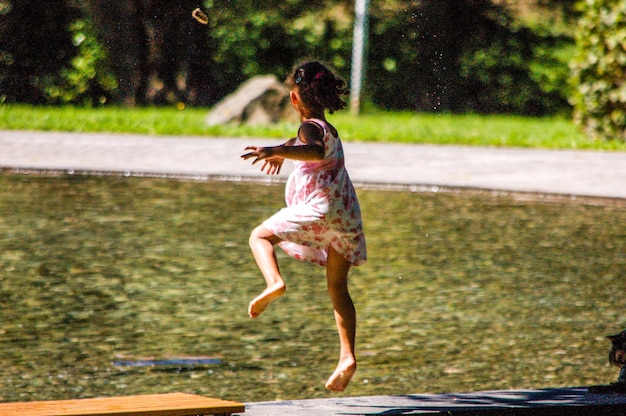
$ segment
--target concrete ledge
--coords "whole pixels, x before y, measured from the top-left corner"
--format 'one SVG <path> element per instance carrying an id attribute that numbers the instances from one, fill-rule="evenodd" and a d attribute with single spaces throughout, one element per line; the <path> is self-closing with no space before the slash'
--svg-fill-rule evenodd
<path id="1" fill-rule="evenodd" d="M 626 199 L 626 152 L 611 152 L 429 145 L 344 142 L 347 168 L 353 181 L 367 184 L 411 186 L 415 185 L 432 188 L 476 189 L 537 194 L 555 194 L 580 197 L 617 198 Z M 245 139 L 159 136 L 155 137 L 142 135 L 20 131 L 0 131 L 0 168 L 26 169 L 77 172 L 125 172 L 136 174 L 158 173 L 171 176 L 226 177 L 267 177 L 259 168 L 239 159 L 246 145 L 276 145 L 285 140 L 249 138 Z M 278 178 L 285 178 L 291 169 L 292 163 L 286 163 Z"/>
<path id="2" fill-rule="evenodd" d="M 377 416 L 398 415 L 437 415 L 484 416 L 499 415 L 512 416 L 523 415 L 574 416 L 593 415 L 622 416 L 626 415 L 626 394 L 597 394 L 589 393 L 588 388 L 565 388 L 559 389 L 492 391 L 452 394 L 381 396 L 328 399 L 298 400 L 290 401 L 250 403 L 246 404 L 246 416 L 318 416 L 351 415 Z"/>

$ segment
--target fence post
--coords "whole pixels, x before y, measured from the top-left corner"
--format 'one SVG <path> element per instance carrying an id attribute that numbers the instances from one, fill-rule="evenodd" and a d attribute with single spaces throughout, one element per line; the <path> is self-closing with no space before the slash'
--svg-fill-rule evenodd
<path id="1" fill-rule="evenodd" d="M 351 70 L 350 103 L 350 108 L 353 115 L 359 115 L 361 104 L 361 91 L 363 87 L 366 71 L 366 55 L 368 39 L 368 16 L 369 0 L 355 0 L 355 17 L 353 37 L 352 65 Z"/>

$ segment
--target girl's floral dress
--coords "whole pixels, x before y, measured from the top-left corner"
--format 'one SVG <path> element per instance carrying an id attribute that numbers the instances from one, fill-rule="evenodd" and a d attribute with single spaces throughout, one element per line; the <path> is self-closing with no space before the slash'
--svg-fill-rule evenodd
<path id="1" fill-rule="evenodd" d="M 344 154 L 340 139 L 333 136 L 328 125 L 323 120 L 313 119 L 307 121 L 316 123 L 323 128 L 325 153 L 323 160 L 314 162 L 294 161 L 294 169 L 287 181 L 285 192 L 285 198 L 287 206 L 265 221 L 263 225 L 283 241 L 279 245 L 287 254 L 297 259 L 325 266 L 330 245 L 348 261 L 357 266 L 366 262 L 367 258 L 365 238 L 363 232 L 360 208 L 354 187 L 344 166 Z M 294 145 L 303 145 L 298 138 Z"/>

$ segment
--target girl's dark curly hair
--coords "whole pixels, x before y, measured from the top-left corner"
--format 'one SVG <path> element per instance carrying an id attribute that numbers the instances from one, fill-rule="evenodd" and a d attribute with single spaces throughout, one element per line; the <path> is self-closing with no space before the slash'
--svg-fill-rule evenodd
<path id="1" fill-rule="evenodd" d="M 287 78 L 286 83 L 290 89 L 297 87 L 300 97 L 307 107 L 323 110 L 328 109 L 329 113 L 345 108 L 347 104 L 340 96 L 349 94 L 345 81 L 335 76 L 332 71 L 322 64 L 316 61 L 311 61 L 297 65 L 292 72 Z"/>

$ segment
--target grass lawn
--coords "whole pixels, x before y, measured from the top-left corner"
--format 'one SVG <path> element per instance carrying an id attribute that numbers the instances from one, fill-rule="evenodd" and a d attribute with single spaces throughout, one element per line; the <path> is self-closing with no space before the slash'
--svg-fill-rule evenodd
<path id="1" fill-rule="evenodd" d="M 518 116 L 493 115 L 489 116 L 472 114 L 460 115 L 378 111 L 365 113 L 357 117 L 345 112 L 340 112 L 328 117 L 341 133 L 343 139 L 347 141 L 365 141 L 493 146 L 528 147 L 559 149 L 586 149 L 626 151 L 626 143 L 616 141 L 610 142 L 592 142 L 583 135 L 570 119 L 562 117 L 535 118 Z M 293 136 L 297 128 L 294 124 L 279 124 L 267 127 L 255 127 L 232 125 L 206 126 L 204 120 L 209 110 L 205 108 L 192 108 L 178 109 L 169 107 L 129 108 L 112 107 L 98 108 L 66 107 L 44 107 L 1 105 L 0 110 L 0 130 L 29 130 L 91 132 L 112 132 L 157 135 L 172 135 L 225 137 L 265 137 L 288 138 Z"/>

